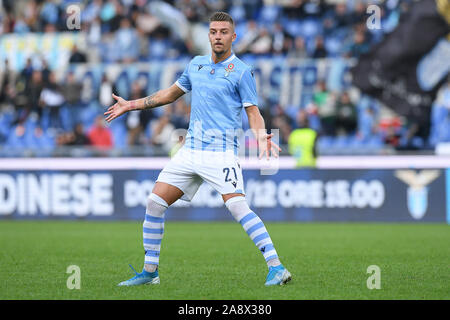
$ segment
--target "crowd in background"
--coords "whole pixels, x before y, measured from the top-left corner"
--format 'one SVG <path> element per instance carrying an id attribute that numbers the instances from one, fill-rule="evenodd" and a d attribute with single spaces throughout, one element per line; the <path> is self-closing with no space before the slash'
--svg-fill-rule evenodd
<path id="1" fill-rule="evenodd" d="M 2 0 L 3 9 L 0 15 L 0 33 L 15 33 L 68 31 L 66 9 L 68 5 L 76 3 L 81 9 L 80 30 L 87 35 L 89 51 L 85 55 L 79 54 L 73 56 L 72 62 L 130 62 L 204 54 L 209 50 L 208 43 L 204 41 L 202 35 L 208 32 L 208 18 L 212 12 L 220 10 L 228 12 L 234 17 L 238 37 L 234 49 L 237 54 L 272 55 L 319 58 L 342 55 L 355 57 L 367 51 L 371 44 L 380 41 L 384 32 L 388 32 L 394 28 L 402 11 L 407 9 L 408 1 L 392 1 L 381 6 L 382 29 L 370 30 L 366 28 L 368 2 L 363 1 L 285 0 L 172 0 L 160 1 L 138 0 L 114 0 L 110 1 L 98 0 L 82 1 L 64 0 L 56 1 L 32 0 L 28 1 Z"/>
<path id="2" fill-rule="evenodd" d="M 86 34 L 88 51 L 74 46 L 68 61 L 73 64 L 86 62 L 125 63 L 156 61 L 163 59 L 174 59 L 208 53 L 209 43 L 205 41 L 208 30 L 208 16 L 216 10 L 228 11 L 235 20 L 238 38 L 232 48 L 244 60 L 262 56 L 293 58 L 333 58 L 337 57 L 356 58 L 367 51 L 395 27 L 402 12 L 408 9 L 409 1 L 388 1 L 381 3 L 381 29 L 367 29 L 367 1 L 248 0 L 175 0 L 169 1 L 93 0 L 81 2 L 81 32 Z M 170 151 L 169 137 L 174 129 L 187 127 L 189 120 L 189 104 L 184 98 L 156 113 L 151 111 L 134 112 L 124 116 L 120 126 L 106 126 L 100 112 L 85 112 L 87 107 L 82 98 L 90 86 L 76 81 L 74 74 L 70 72 L 60 81 L 56 80 L 54 70 L 50 70 L 47 61 L 42 60 L 37 69 L 30 57 L 22 71 L 14 72 L 5 60 L 1 64 L 3 77 L 0 81 L 0 146 L 17 148 L 31 146 L 45 150 L 56 146 L 91 145 L 102 149 L 131 146 L 160 146 L 164 152 Z M 268 128 L 280 128 L 280 143 L 286 144 L 291 131 L 299 126 L 298 119 L 307 114 L 310 126 L 319 132 L 326 148 L 327 137 L 341 137 L 343 141 L 375 137 L 374 144 L 379 147 L 386 145 L 399 148 L 411 144 L 405 124 L 395 117 L 386 122 L 379 122 L 380 107 L 375 101 L 360 99 L 354 100 L 349 92 L 329 92 L 325 81 L 319 81 L 311 102 L 304 108 L 295 105 L 293 111 L 272 102 L 260 106 Z M 70 0 L 52 1 L 37 0 L 25 1 L 1 0 L 0 19 L 0 34 L 14 33 L 67 31 L 67 5 L 79 2 Z M 112 81 L 104 77 L 98 93 L 99 111 L 113 103 L 111 93 L 116 92 Z M 441 90 L 435 105 L 448 117 L 450 106 L 450 85 Z M 134 82 L 128 99 L 137 99 L 151 94 Z M 438 132 L 434 139 L 440 141 L 450 138 Z M 416 141 L 417 148 L 425 147 L 430 141 Z M 90 117 L 87 122 L 82 117 Z"/>

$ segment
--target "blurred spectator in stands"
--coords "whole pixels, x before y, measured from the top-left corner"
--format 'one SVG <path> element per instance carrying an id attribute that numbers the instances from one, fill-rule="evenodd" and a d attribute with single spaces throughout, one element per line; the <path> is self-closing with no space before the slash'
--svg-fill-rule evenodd
<path id="1" fill-rule="evenodd" d="M 174 102 L 173 107 L 174 109 L 171 115 L 171 120 L 170 118 L 171 123 L 175 126 L 176 129 L 188 129 L 190 117 L 190 110 L 186 103 L 185 99 L 181 98 Z"/>
<path id="2" fill-rule="evenodd" d="M 129 63 L 137 61 L 139 54 L 139 42 L 137 30 L 132 27 L 131 21 L 127 18 L 122 18 L 120 24 L 119 30 L 115 33 L 115 37 L 114 44 L 118 53 L 118 57 L 120 62 L 125 63 Z"/>
<path id="3" fill-rule="evenodd" d="M 181 10 L 181 11 L 188 20 L 188 21 L 192 23 L 203 22 L 204 18 L 209 16 L 211 11 L 209 7 L 210 1 L 200 0 L 177 0 L 179 1 L 174 1 L 177 8 Z M 165 1 L 168 2 L 170 1 Z"/>
<path id="4" fill-rule="evenodd" d="M 293 47 L 290 51 L 289 49 L 288 58 L 301 59 L 308 58 L 308 54 L 306 50 L 304 37 L 298 36 L 294 39 L 294 45 Z"/>
<path id="5" fill-rule="evenodd" d="M 50 75 L 51 71 L 48 64 L 46 59 L 42 58 L 41 60 L 41 64 L 42 80 L 44 85 L 48 84 L 49 82 Z"/>
<path id="6" fill-rule="evenodd" d="M 58 7 L 55 1 L 43 1 L 42 7 L 41 7 L 39 16 L 41 25 L 49 25 L 47 24 L 56 25 L 58 22 L 58 15 L 59 17 Z"/>
<path id="7" fill-rule="evenodd" d="M 334 94 L 328 91 L 324 80 L 319 80 L 318 82 L 317 89 L 313 96 L 313 103 L 317 109 L 317 113 L 319 116 L 322 130 L 322 134 L 328 136 L 335 136 L 336 132 L 336 110 L 335 99 Z"/>
<path id="8" fill-rule="evenodd" d="M 292 130 L 291 120 L 284 112 L 276 115 L 271 119 L 271 125 L 275 128 L 280 130 L 279 136 L 279 140 L 280 144 L 287 144 L 288 142 L 289 136 Z"/>
<path id="9" fill-rule="evenodd" d="M 143 144 L 142 138 L 141 134 L 143 133 L 149 122 L 153 116 L 153 112 L 150 108 L 146 110 L 137 110 L 127 113 L 126 124 L 128 131 L 128 137 L 127 139 L 128 145 L 136 145 Z M 129 100 L 139 99 L 146 96 L 145 90 L 140 85 L 139 81 L 134 81 L 131 88 L 131 92 Z"/>
<path id="10" fill-rule="evenodd" d="M 176 142 L 171 140 L 172 134 L 175 129 L 174 125 L 170 121 L 170 108 L 166 108 L 164 114 L 158 119 L 152 120 L 150 124 L 151 136 L 151 141 L 152 145 L 159 146 L 163 148 L 164 153 L 168 154 Z"/>
<path id="11" fill-rule="evenodd" d="M 250 46 L 255 42 L 259 35 L 259 32 L 257 24 L 254 20 L 250 20 L 247 22 L 247 26 L 245 30 L 245 34 L 241 35 L 240 34 L 241 39 L 237 39 L 239 40 L 235 46 L 235 50 L 237 54 L 241 54 L 246 53 L 250 50 Z"/>
<path id="12" fill-rule="evenodd" d="M 288 139 L 288 150 L 291 155 L 295 157 L 296 161 L 296 167 L 315 167 L 317 154 L 316 148 L 318 135 L 316 131 L 310 128 L 307 114 L 305 110 L 300 109 L 297 115 L 297 122 L 298 128 L 292 131 Z"/>
<path id="13" fill-rule="evenodd" d="M 347 46 L 347 50 L 351 57 L 359 57 L 360 55 L 368 52 L 370 48 L 368 41 L 366 41 L 366 34 L 364 31 L 360 30 L 355 30 L 354 34 L 352 39 Z"/>
<path id="14" fill-rule="evenodd" d="M 101 19 L 97 16 L 93 21 L 88 23 L 87 26 L 86 38 L 87 44 L 89 48 L 88 52 L 86 52 L 86 60 L 92 62 L 101 62 L 101 53 L 100 46 L 102 39 Z"/>
<path id="15" fill-rule="evenodd" d="M 280 1 L 283 7 L 283 15 L 286 16 L 291 19 L 297 19 L 304 18 L 305 13 L 304 8 L 307 1 L 303 0 L 287 0 L 283 1 Z"/>
<path id="16" fill-rule="evenodd" d="M 91 22 L 97 19 L 101 19 L 99 17 L 100 11 L 102 7 L 102 0 L 92 0 L 94 1 L 89 1 L 88 3 L 81 12 L 81 17 L 84 22 Z"/>
<path id="17" fill-rule="evenodd" d="M 336 105 L 337 119 L 337 133 L 341 135 L 347 135 L 355 133 L 357 125 L 357 114 L 356 107 L 350 99 L 348 92 L 343 92 L 340 96 L 338 100 Z"/>
<path id="18" fill-rule="evenodd" d="M 71 51 L 71 55 L 69 59 L 69 63 L 86 63 L 87 61 L 86 55 L 78 49 L 77 45 L 74 44 Z"/>
<path id="19" fill-rule="evenodd" d="M 352 22 L 352 17 L 347 10 L 347 5 L 346 1 L 339 1 L 341 2 L 337 2 L 335 6 L 334 15 L 333 19 L 335 20 L 335 28 L 340 28 L 349 26 Z"/>
<path id="20" fill-rule="evenodd" d="M 109 149 L 113 147 L 113 143 L 112 134 L 110 130 L 106 125 L 103 115 L 97 115 L 93 127 L 89 130 L 88 137 L 91 145 L 99 149 Z"/>
<path id="21" fill-rule="evenodd" d="M 24 5 L 23 10 L 24 18 L 26 23 L 30 29 L 31 32 L 34 32 L 39 31 L 40 26 L 39 23 L 39 11 L 42 5 L 35 0 L 29 0 L 31 1 L 27 1 L 22 5 Z"/>
<path id="22" fill-rule="evenodd" d="M 78 145 L 76 146 L 83 145 L 88 145 L 90 141 L 89 139 L 84 132 L 84 128 L 82 124 L 83 123 L 77 123 L 75 126 L 73 134 L 73 138 L 70 142 L 69 144 L 72 145 Z"/>
<path id="23" fill-rule="evenodd" d="M 30 29 L 27 23 L 23 14 L 19 14 L 19 16 L 17 20 L 15 21 L 14 26 L 13 32 L 18 34 L 30 32 Z"/>
<path id="24" fill-rule="evenodd" d="M 67 132 L 61 135 L 59 140 L 59 144 L 63 145 L 74 146 L 85 146 L 90 144 L 90 139 L 88 138 L 84 132 L 84 128 L 82 124 L 83 123 L 78 123 L 74 126 L 74 130 L 72 131 Z"/>
<path id="25" fill-rule="evenodd" d="M 41 93 L 43 89 L 43 83 L 42 72 L 39 70 L 34 70 L 31 75 L 31 79 L 29 83 L 26 87 L 24 93 L 26 100 L 25 113 L 20 112 L 19 115 L 20 120 L 24 120 L 28 115 L 30 111 L 34 111 L 38 114 L 38 118 L 40 118 L 42 114 L 42 109 L 40 105 L 40 99 Z"/>
<path id="26" fill-rule="evenodd" d="M 72 127 L 79 119 L 80 113 L 82 110 L 81 96 L 82 88 L 82 84 L 76 81 L 74 73 L 71 71 L 69 71 L 66 77 L 66 81 L 62 87 L 65 100 L 64 108 L 65 108 L 70 116 L 70 122 L 69 126 Z"/>
<path id="27" fill-rule="evenodd" d="M 44 131 L 40 126 L 36 126 L 36 127 L 32 129 L 32 133 L 28 136 L 26 138 L 27 143 L 27 147 L 30 148 L 35 149 L 35 152 L 41 153 L 43 151 L 47 151 L 45 150 L 51 149 L 55 146 L 55 142 L 53 136 L 48 131 Z"/>
<path id="28" fill-rule="evenodd" d="M 246 19 L 256 19 L 256 16 L 260 8 L 261 8 L 262 2 L 261 0 L 245 0 L 247 1 L 243 1 L 243 6 L 245 11 L 246 17 Z"/>
<path id="29" fill-rule="evenodd" d="M 270 53 L 272 46 L 272 38 L 267 29 L 263 27 L 264 28 L 260 28 L 257 39 L 252 43 L 250 49 L 251 53 L 255 54 L 259 54 L 261 55 Z"/>
<path id="30" fill-rule="evenodd" d="M 12 127 L 11 133 L 7 136 L 6 146 L 10 148 L 25 148 L 25 136 L 26 130 L 24 125 L 23 122 L 19 122 L 16 126 Z"/>
<path id="31" fill-rule="evenodd" d="M 0 73 L 1 78 L 0 79 L 0 110 L 3 103 L 11 103 L 13 98 L 14 92 L 15 73 L 10 67 L 9 60 L 5 59 L 3 70 Z"/>
<path id="32" fill-rule="evenodd" d="M 393 147 L 396 148 L 400 146 L 400 140 L 402 136 L 400 132 L 393 126 L 390 126 L 386 128 L 386 132 L 383 139 L 385 144 Z"/>
<path id="33" fill-rule="evenodd" d="M 45 33 L 52 33 L 57 32 L 57 30 L 56 25 L 48 23 L 48 24 L 45 25 L 43 31 Z"/>
<path id="34" fill-rule="evenodd" d="M 57 83 L 55 74 L 52 71 L 49 75 L 48 83 L 44 85 L 39 98 L 39 106 L 43 109 L 40 113 L 41 118 L 45 117 L 41 120 L 48 121 L 48 127 L 56 129 L 62 128 L 62 125 L 60 115 L 60 109 L 65 101 L 61 86 Z"/>
<path id="35" fill-rule="evenodd" d="M 313 58 L 324 58 L 327 56 L 327 52 L 324 46 L 324 41 L 322 36 L 317 36 L 315 40 L 315 48 L 313 54 Z"/>
<path id="36" fill-rule="evenodd" d="M 109 79 L 108 79 L 108 78 L 105 72 L 102 77 L 102 81 L 100 85 L 99 92 L 99 101 L 102 108 L 108 107 L 115 103 L 112 97 L 113 92 L 117 93 L 117 91 L 115 87 Z"/>
<path id="37" fill-rule="evenodd" d="M 123 11 L 123 7 L 119 0 L 113 0 L 104 2 L 100 11 L 100 17 L 102 21 L 102 25 L 104 29 L 104 32 L 108 33 L 110 32 L 114 32 L 119 29 Z"/>
<path id="38" fill-rule="evenodd" d="M 357 133 L 359 138 L 363 141 L 365 141 L 371 138 L 376 131 L 375 124 L 375 116 L 373 107 L 369 106 L 362 111 L 362 113 L 359 124 L 358 133 Z"/>
<path id="39" fill-rule="evenodd" d="M 364 23 L 365 25 L 368 15 L 366 12 L 367 8 L 367 4 L 366 4 L 362 1 L 357 1 L 354 6 L 354 9 L 352 13 L 352 19 L 351 19 L 353 24 L 359 24 Z"/>
<path id="40" fill-rule="evenodd" d="M 28 86 L 32 76 L 32 74 L 34 70 L 32 63 L 32 59 L 31 58 L 27 58 L 25 66 L 22 70 L 20 74 L 20 75 L 25 81 L 25 86 Z"/>
<path id="41" fill-rule="evenodd" d="M 272 53 L 279 54 L 283 52 L 284 48 L 284 43 L 286 39 L 286 35 L 283 29 L 283 26 L 278 22 L 273 25 L 271 32 L 272 38 Z"/>

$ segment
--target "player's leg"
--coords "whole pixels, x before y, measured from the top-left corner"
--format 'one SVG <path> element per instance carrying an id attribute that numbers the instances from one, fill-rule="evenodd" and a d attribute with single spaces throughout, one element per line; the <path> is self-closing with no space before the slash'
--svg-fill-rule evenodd
<path id="1" fill-rule="evenodd" d="M 200 165 L 196 166 L 197 174 L 222 195 L 224 201 L 226 206 L 236 220 L 241 223 L 244 229 L 262 253 L 269 268 L 269 274 L 266 280 L 266 285 L 277 284 L 283 284 L 290 280 L 291 276 L 287 270 L 283 267 L 279 260 L 277 253 L 267 230 L 258 215 L 250 209 L 244 196 L 245 192 L 242 171 L 238 158 L 232 153 L 218 153 L 203 151 L 202 154 L 203 160 Z M 281 274 L 282 278 L 278 279 Z"/>
<path id="2" fill-rule="evenodd" d="M 143 244 L 145 252 L 145 257 L 144 270 L 148 272 L 155 272 L 159 264 L 159 258 L 161 246 L 161 242 L 164 234 L 164 229 L 165 213 L 166 209 L 176 201 L 183 196 L 183 191 L 177 187 L 167 183 L 157 181 L 150 195 L 147 200 L 147 204 L 145 218 L 143 225 Z"/>
<path id="3" fill-rule="evenodd" d="M 119 284 L 127 286 L 149 283 L 159 283 L 158 269 L 159 263 L 159 258 L 164 231 L 165 212 L 169 206 L 180 198 L 190 201 L 197 191 L 203 181 L 193 172 L 191 164 L 185 150 L 179 150 L 177 154 L 171 160 L 160 173 L 153 189 L 147 200 L 145 219 L 143 225 L 143 242 L 145 253 L 144 267 L 141 273 L 135 272 L 136 276 Z"/>
<path id="4" fill-rule="evenodd" d="M 166 209 L 183 195 L 183 191 L 177 187 L 164 182 L 156 182 L 152 192 L 147 199 L 145 218 L 143 225 L 143 244 L 145 252 L 144 268 L 141 273 L 135 272 L 135 276 L 128 280 L 119 283 L 119 286 L 131 286 L 145 284 L 159 284 L 160 281 L 158 272 L 159 258 L 164 231 L 164 221 Z"/>
<path id="5" fill-rule="evenodd" d="M 269 273 L 266 280 L 266 285 L 284 284 L 291 280 L 291 275 L 282 265 L 280 261 L 274 245 L 270 236 L 264 224 L 257 214 L 252 211 L 248 205 L 246 200 L 243 194 L 233 193 L 228 194 L 223 194 L 222 197 L 226 206 L 236 221 L 240 223 L 248 235 L 263 255 L 269 269 Z"/>

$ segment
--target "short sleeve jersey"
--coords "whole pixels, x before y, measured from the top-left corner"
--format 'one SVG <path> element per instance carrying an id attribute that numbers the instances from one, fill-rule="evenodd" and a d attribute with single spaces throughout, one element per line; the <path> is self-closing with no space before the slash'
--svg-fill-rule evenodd
<path id="1" fill-rule="evenodd" d="M 190 121 L 185 146 L 194 149 L 218 151 L 224 151 L 232 149 L 236 153 L 238 146 L 238 135 L 242 128 L 242 112 L 243 108 L 257 104 L 256 85 L 252 69 L 232 53 L 230 57 L 223 61 L 215 64 L 212 60 L 210 55 L 194 57 L 186 67 L 183 73 L 176 82 L 177 86 L 185 92 L 191 91 L 191 108 Z"/>

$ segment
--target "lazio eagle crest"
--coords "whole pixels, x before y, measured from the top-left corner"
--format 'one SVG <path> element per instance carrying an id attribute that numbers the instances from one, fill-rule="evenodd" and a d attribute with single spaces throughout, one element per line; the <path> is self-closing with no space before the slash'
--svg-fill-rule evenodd
<path id="1" fill-rule="evenodd" d="M 404 182 L 409 186 L 407 190 L 407 206 L 410 213 L 413 218 L 417 220 L 421 219 L 425 214 L 427 210 L 428 204 L 428 189 L 427 185 L 439 177 L 441 171 L 437 170 L 423 170 L 417 173 L 413 170 L 398 170 L 394 173 L 396 177 Z"/>

